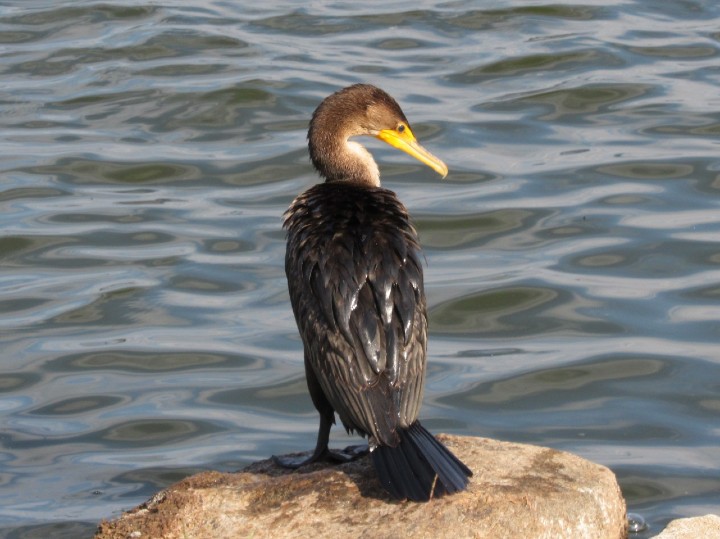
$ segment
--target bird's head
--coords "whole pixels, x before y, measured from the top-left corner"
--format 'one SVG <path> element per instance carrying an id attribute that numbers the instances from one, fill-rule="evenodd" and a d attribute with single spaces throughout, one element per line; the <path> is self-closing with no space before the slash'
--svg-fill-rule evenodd
<path id="1" fill-rule="evenodd" d="M 449 171 L 445 163 L 421 146 L 414 135 L 407 119 L 397 102 L 387 93 L 376 87 L 364 84 L 356 84 L 332 94 L 321 103 L 313 114 L 308 135 L 311 158 L 318 171 L 328 180 L 343 179 L 357 179 L 361 177 L 375 177 L 373 183 L 379 185 L 379 174 L 375 162 L 363 146 L 349 139 L 356 136 L 373 136 L 392 146 L 405 152 L 435 170 L 444 178 Z"/>

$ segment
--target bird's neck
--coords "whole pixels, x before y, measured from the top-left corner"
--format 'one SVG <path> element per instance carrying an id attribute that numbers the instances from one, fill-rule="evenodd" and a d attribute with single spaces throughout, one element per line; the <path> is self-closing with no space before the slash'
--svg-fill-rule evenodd
<path id="1" fill-rule="evenodd" d="M 378 166 L 369 151 L 360 143 L 345 137 L 339 137 L 332 140 L 311 140 L 310 147 L 311 158 L 319 173 L 329 182 L 339 182 L 346 181 L 374 187 L 380 187 L 380 175 Z"/>
<path id="2" fill-rule="evenodd" d="M 353 165 L 353 169 L 358 176 L 361 169 L 363 172 L 363 178 L 362 182 L 375 187 L 380 187 L 380 174 L 378 165 L 369 151 L 361 143 L 350 140 L 345 140 L 345 155 L 352 156 L 354 161 Z"/>

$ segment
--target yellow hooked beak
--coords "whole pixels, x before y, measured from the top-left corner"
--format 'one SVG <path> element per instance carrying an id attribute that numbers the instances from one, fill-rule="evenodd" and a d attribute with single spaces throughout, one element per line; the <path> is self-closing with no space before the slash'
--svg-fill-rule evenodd
<path id="1" fill-rule="evenodd" d="M 401 130 L 395 129 L 385 129 L 380 131 L 375 137 L 390 145 L 405 152 L 428 166 L 434 170 L 444 178 L 448 175 L 448 167 L 443 161 L 436 157 L 420 145 L 410 129 L 407 125 L 401 124 Z"/>

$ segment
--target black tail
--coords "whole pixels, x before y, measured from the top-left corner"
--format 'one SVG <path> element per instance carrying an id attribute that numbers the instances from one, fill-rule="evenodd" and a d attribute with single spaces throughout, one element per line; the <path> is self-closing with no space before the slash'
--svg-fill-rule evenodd
<path id="1" fill-rule="evenodd" d="M 399 430 L 400 442 L 396 447 L 379 446 L 370 452 L 381 483 L 392 496 L 399 499 L 409 499 L 415 501 L 428 501 L 433 497 L 454 493 L 466 489 L 472 471 L 464 464 L 417 421 L 407 429 Z"/>

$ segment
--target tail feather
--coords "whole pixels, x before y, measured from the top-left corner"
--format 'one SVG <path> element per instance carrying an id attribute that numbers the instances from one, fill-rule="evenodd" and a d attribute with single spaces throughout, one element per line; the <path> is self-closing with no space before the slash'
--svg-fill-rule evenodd
<path id="1" fill-rule="evenodd" d="M 371 453 L 374 465 L 381 483 L 392 496 L 399 499 L 409 499 L 415 501 L 428 501 L 433 497 L 460 491 L 466 489 L 472 471 L 416 421 L 409 428 L 398 431 L 400 442 L 396 447 L 378 446 Z"/>
<path id="2" fill-rule="evenodd" d="M 389 465 L 387 468 L 389 472 L 389 476 L 393 477 L 397 470 L 412 470 L 417 472 L 409 475 L 404 475 L 402 483 L 394 482 L 394 489 L 398 498 L 408 498 L 412 499 L 421 498 L 425 495 L 426 485 L 432 478 L 431 472 L 418 454 L 415 448 L 410 447 L 408 451 L 397 451 L 389 452 L 388 457 Z"/>
<path id="3" fill-rule="evenodd" d="M 411 430 L 416 430 L 419 436 L 429 445 L 440 450 L 428 452 L 426 456 L 433 469 L 438 474 L 441 485 L 446 487 L 446 493 L 452 493 L 465 488 L 468 482 L 468 477 L 473 475 L 471 470 L 443 445 L 429 432 L 417 423 L 411 426 Z M 416 424 L 420 428 L 414 428 Z"/>

